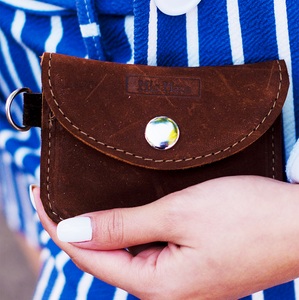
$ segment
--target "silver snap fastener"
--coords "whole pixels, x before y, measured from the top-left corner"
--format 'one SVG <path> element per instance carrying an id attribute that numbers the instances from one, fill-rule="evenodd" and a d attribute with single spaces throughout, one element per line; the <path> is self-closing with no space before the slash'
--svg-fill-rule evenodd
<path id="1" fill-rule="evenodd" d="M 173 120 L 169 118 L 164 116 L 160 116 L 153 119 L 147 124 L 145 131 L 145 137 L 147 141 L 150 145 L 156 149 L 165 150 L 170 148 L 174 146 L 177 142 L 179 138 L 179 129 L 177 125 Z"/>

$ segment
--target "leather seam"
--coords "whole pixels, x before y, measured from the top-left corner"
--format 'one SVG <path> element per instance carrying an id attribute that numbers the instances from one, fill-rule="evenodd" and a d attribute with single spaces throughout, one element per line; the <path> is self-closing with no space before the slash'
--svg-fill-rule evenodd
<path id="1" fill-rule="evenodd" d="M 93 34 L 92 37 L 92 38 L 96 51 L 97 57 L 100 58 L 99 48 L 97 43 L 96 38 Z M 85 7 L 86 11 L 86 15 L 88 19 L 90 25 L 91 24 L 92 24 L 90 16 L 90 11 L 89 13 L 88 5 L 86 0 L 84 0 Z"/>
<path id="2" fill-rule="evenodd" d="M 248 134 L 238 141 L 232 145 L 224 149 L 204 155 L 199 155 L 201 156 L 180 159 L 156 160 L 152 158 L 146 158 L 115 147 L 99 141 L 93 137 L 83 131 L 74 124 L 65 114 L 61 109 L 58 103 L 54 94 L 51 82 L 51 65 L 52 55 L 50 52 L 49 58 L 48 77 L 49 83 L 49 87 L 53 100 L 59 111 L 65 119 L 65 120 L 69 122 L 73 128 L 77 130 L 80 133 L 98 144 L 107 148 L 127 155 L 132 156 L 138 159 L 141 159 L 145 161 L 150 161 L 156 163 L 168 163 L 173 162 L 177 163 L 200 159 L 218 155 L 219 154 L 227 151 L 233 148 L 243 142 L 255 132 L 266 120 L 270 115 L 275 107 L 277 102 L 279 98 L 282 85 L 282 78 L 283 80 L 281 66 L 279 60 L 276 61 L 278 65 L 279 73 L 279 82 L 277 94 L 272 106 L 269 111 L 260 123 Z"/>
<path id="3" fill-rule="evenodd" d="M 53 116 L 51 112 L 51 110 L 48 116 L 49 131 L 48 136 L 48 150 L 47 165 L 46 184 L 47 194 L 48 204 L 51 211 L 51 212 L 61 220 L 64 220 L 53 210 L 52 206 L 50 194 L 50 172 L 51 154 L 51 144 L 52 132 L 51 130 L 53 125 L 52 120 L 53 122 Z"/>

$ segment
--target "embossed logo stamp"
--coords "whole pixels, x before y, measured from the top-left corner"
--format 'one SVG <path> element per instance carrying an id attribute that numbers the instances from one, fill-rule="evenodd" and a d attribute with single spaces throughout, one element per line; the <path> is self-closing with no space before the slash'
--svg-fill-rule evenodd
<path id="1" fill-rule="evenodd" d="M 127 75 L 126 89 L 128 93 L 132 94 L 153 95 L 177 96 L 186 97 L 200 97 L 200 79 L 187 78 L 165 77 L 154 77 L 134 75 Z"/>

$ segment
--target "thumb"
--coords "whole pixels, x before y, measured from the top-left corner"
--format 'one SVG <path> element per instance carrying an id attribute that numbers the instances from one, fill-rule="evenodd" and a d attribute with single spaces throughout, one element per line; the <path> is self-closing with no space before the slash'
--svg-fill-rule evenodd
<path id="1" fill-rule="evenodd" d="M 177 238 L 177 230 L 174 226 L 170 216 L 171 200 L 176 195 L 172 194 L 165 197 L 152 203 L 143 206 L 128 208 L 115 209 L 90 213 L 61 221 L 57 227 L 57 236 L 60 241 L 67 242 L 75 242 L 76 246 L 87 249 L 107 250 L 114 249 L 119 249 L 159 241 L 175 243 Z"/>

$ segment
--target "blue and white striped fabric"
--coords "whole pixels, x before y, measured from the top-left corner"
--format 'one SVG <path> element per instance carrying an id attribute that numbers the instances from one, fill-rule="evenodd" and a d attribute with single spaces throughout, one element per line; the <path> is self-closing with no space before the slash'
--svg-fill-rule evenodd
<path id="1" fill-rule="evenodd" d="M 299 14 L 299 2 L 292 0 L 258 0 L 254 1 L 240 0 L 201 0 L 198 6 L 186 14 L 174 17 L 165 15 L 158 10 L 153 1 L 147 0 L 121 1 L 97 0 L 46 0 L 42 1 L 28 0 L 0 0 L 0 170 L 2 207 L 10 227 L 14 230 L 22 233 L 31 245 L 41 245 L 43 266 L 33 300 L 84 299 L 137 299 L 121 290 L 108 285 L 77 269 L 66 254 L 59 249 L 42 228 L 30 204 L 27 191 L 29 183 L 39 183 L 40 132 L 36 128 L 26 133 L 19 133 L 10 128 L 6 120 L 4 110 L 4 101 L 11 91 L 24 86 L 30 87 L 34 92 L 41 92 L 39 57 L 44 52 L 56 52 L 80 57 L 126 63 L 172 66 L 199 66 L 252 63 L 280 58 L 286 61 L 290 76 L 290 89 L 283 112 L 285 155 L 286 161 L 299 133 L 299 28 L 297 19 Z M 299 280 L 295 281 L 254 294 L 242 299 L 249 300 L 290 300 L 299 299 Z M 14 108 L 14 119 L 21 121 L 21 105 L 19 101 Z"/>

